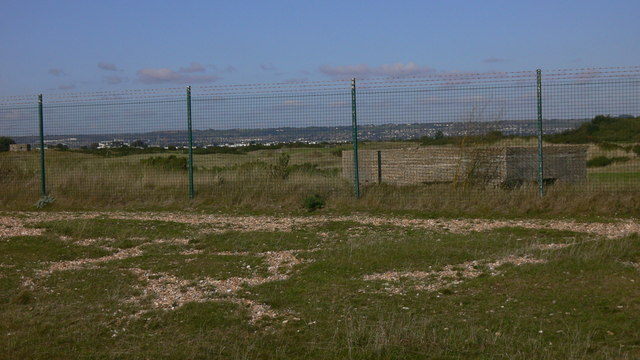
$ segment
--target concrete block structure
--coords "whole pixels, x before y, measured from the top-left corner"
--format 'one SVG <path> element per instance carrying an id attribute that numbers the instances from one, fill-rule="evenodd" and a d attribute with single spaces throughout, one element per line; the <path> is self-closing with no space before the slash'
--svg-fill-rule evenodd
<path id="1" fill-rule="evenodd" d="M 9 150 L 13 152 L 24 151 L 30 151 L 31 149 L 31 145 L 29 144 L 10 144 L 9 149 Z"/>
<path id="2" fill-rule="evenodd" d="M 360 182 L 364 184 L 381 182 L 398 185 L 406 185 L 426 183 L 469 183 L 492 186 L 507 186 L 538 181 L 538 148 L 533 146 L 476 147 L 426 146 L 414 148 L 374 150 L 358 150 L 358 156 Z M 586 180 L 587 147 L 580 145 L 544 145 L 544 179 L 548 182 L 581 182 Z M 342 173 L 345 178 L 353 179 L 353 150 L 342 152 Z"/>

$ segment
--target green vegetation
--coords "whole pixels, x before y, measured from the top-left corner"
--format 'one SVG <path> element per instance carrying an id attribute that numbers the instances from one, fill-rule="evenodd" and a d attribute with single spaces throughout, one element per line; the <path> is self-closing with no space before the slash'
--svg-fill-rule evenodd
<path id="1" fill-rule="evenodd" d="M 103 157 L 119 157 L 135 155 L 148 154 L 163 153 L 168 151 L 163 148 L 159 147 L 146 147 L 142 148 L 138 147 L 132 147 L 126 146 L 111 148 L 105 148 L 99 149 L 93 146 L 89 148 L 74 149 L 70 151 L 79 153 L 95 155 Z"/>
<path id="2" fill-rule="evenodd" d="M 193 155 L 195 200 L 188 200 L 188 186 L 187 159 L 181 150 L 127 148 L 59 151 L 46 149 L 47 192 L 56 199 L 46 210 L 77 209 L 196 209 L 209 212 L 218 211 L 306 213 L 305 200 L 310 194 L 317 194 L 325 200 L 324 212 L 334 213 L 369 212 L 379 213 L 406 212 L 452 216 L 528 216 L 533 214 L 541 216 L 564 215 L 572 216 L 617 214 L 631 216 L 640 215 L 640 210 L 636 205 L 640 197 L 632 179 L 638 171 L 640 158 L 627 149 L 640 149 L 640 145 L 604 142 L 588 146 L 588 159 L 603 156 L 613 161 L 610 166 L 588 168 L 587 182 L 572 184 L 558 182 L 547 187 L 547 197 L 541 199 L 533 182 L 512 189 L 484 186 L 480 183 L 470 183 L 463 188 L 452 184 L 419 184 L 398 186 L 366 182 L 361 185 L 362 198 L 354 200 L 352 180 L 343 176 L 341 153 L 348 145 L 306 146 L 275 150 L 267 148 L 239 153 L 197 154 Z M 39 152 L 7 152 L 0 155 L 0 209 L 13 210 L 20 209 L 31 210 L 40 197 Z M 414 142 L 363 142 L 361 149 L 389 149 L 415 146 Z M 504 137 L 491 145 L 498 146 L 510 144 L 531 145 L 536 140 Z M 481 138 L 455 139 L 466 143 L 457 146 L 500 138 L 498 133 Z M 105 155 L 113 149 L 118 155 Z"/>
<path id="3" fill-rule="evenodd" d="M 427 136 L 420 138 L 421 145 L 424 146 L 451 145 L 456 145 L 460 146 L 469 145 L 488 145 L 496 143 L 502 140 L 520 138 L 516 136 L 508 136 L 499 131 L 491 131 L 485 134 L 462 136 L 444 136 L 442 132 L 438 131 L 434 137 L 429 137 Z"/>
<path id="4" fill-rule="evenodd" d="M 278 158 L 275 164 L 270 165 L 270 169 L 272 176 L 283 179 L 287 179 L 292 169 L 289 167 L 290 155 L 286 153 L 282 153 Z"/>
<path id="5" fill-rule="evenodd" d="M 327 143 L 312 144 L 297 142 L 292 142 L 290 143 L 286 143 L 269 145 L 257 144 L 251 144 L 247 146 L 232 147 L 220 146 L 211 146 L 204 148 L 197 148 L 193 150 L 195 154 L 201 155 L 210 154 L 233 154 L 240 155 L 261 150 L 272 150 L 298 148 L 323 148 L 331 145 Z"/>
<path id="6" fill-rule="evenodd" d="M 156 167 L 165 170 L 172 170 L 177 171 L 188 170 L 188 159 L 185 157 L 178 157 L 174 155 L 171 155 L 167 157 L 152 157 L 145 159 L 139 161 L 144 165 L 152 167 Z"/>
<path id="7" fill-rule="evenodd" d="M 594 158 L 587 161 L 587 167 L 602 167 L 607 166 L 614 163 L 620 163 L 627 162 L 631 160 L 630 158 L 625 156 L 623 157 L 611 157 L 611 158 L 604 156 L 599 156 Z"/>
<path id="8" fill-rule="evenodd" d="M 600 115 L 594 118 L 591 122 L 583 124 L 577 129 L 567 131 L 560 134 L 545 136 L 545 140 L 552 143 L 558 143 L 579 144 L 609 142 L 640 142 L 640 117 L 630 118 L 618 118 Z"/>
<path id="9" fill-rule="evenodd" d="M 316 194 L 309 196 L 304 199 L 304 208 L 305 208 L 309 211 L 314 211 L 323 208 L 325 205 L 325 199 L 321 196 L 317 194 Z"/>
<path id="10" fill-rule="evenodd" d="M 11 144 L 15 144 L 15 142 L 12 138 L 1 136 L 0 137 L 0 152 L 8 152 Z"/>
<path id="11" fill-rule="evenodd" d="M 555 230 L 556 221 L 539 223 L 540 230 L 508 226 L 460 234 L 460 221 L 439 220 L 439 225 L 427 229 L 387 217 L 388 225 L 372 225 L 379 220 L 362 218 L 321 218 L 304 226 L 305 217 L 264 219 L 259 217 L 202 218 L 191 225 L 169 221 L 112 219 L 106 215 L 98 219 L 66 219 L 33 224 L 32 228 L 45 230 L 42 235 L 6 237 L 0 243 L 0 358 L 41 359 L 95 358 L 240 359 L 608 359 L 635 359 L 640 357 L 636 323 L 640 315 L 640 236 L 620 234 L 616 239 L 581 231 L 603 227 L 622 229 L 614 223 Z M 273 222 L 298 223 L 291 231 L 267 230 Z M 197 221 L 199 215 L 173 214 Z M 467 223 L 477 226 L 485 221 L 477 218 Z M 129 214 L 129 217 L 151 217 L 151 214 Z M 243 230 L 231 230 L 238 225 L 248 226 Z"/>

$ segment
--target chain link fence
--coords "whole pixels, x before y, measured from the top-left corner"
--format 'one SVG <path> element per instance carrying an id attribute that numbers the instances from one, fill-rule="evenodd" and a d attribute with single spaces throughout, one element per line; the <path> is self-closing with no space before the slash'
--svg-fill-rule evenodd
<path id="1" fill-rule="evenodd" d="M 624 192 L 640 190 L 640 67 L 469 74 L 435 74 L 425 77 L 354 79 L 317 82 L 215 86 L 110 92 L 56 94 L 0 98 L 0 203 L 5 207 L 30 205 L 47 194 L 66 204 L 157 205 L 196 200 L 204 203 L 245 204 L 302 198 L 315 194 L 355 199 L 372 193 L 396 197 L 471 196 L 475 192 L 512 196 L 524 192 L 545 196 L 586 192 Z"/>

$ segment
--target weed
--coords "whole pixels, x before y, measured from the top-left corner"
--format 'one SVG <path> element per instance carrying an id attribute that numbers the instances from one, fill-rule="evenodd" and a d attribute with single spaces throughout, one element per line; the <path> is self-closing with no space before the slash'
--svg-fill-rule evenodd
<path id="1" fill-rule="evenodd" d="M 44 195 L 46 196 L 43 196 L 36 202 L 35 207 L 39 209 L 41 209 L 55 202 L 55 198 L 53 196 L 49 195 Z"/>
<path id="2" fill-rule="evenodd" d="M 587 161 L 587 167 L 602 167 L 607 166 L 614 163 L 621 162 L 627 162 L 631 159 L 630 158 L 625 156 L 619 157 L 611 157 L 611 158 L 604 156 L 599 156 L 594 158 Z"/>
<path id="3" fill-rule="evenodd" d="M 308 210 L 309 211 L 314 211 L 323 208 L 325 205 L 325 199 L 321 196 L 317 194 L 316 194 L 309 196 L 304 199 L 303 204 L 304 208 Z"/>
<path id="4" fill-rule="evenodd" d="M 289 168 L 290 155 L 286 153 L 282 153 L 278 158 L 276 164 L 270 165 L 270 170 L 273 177 L 279 178 L 284 180 L 288 178 L 291 171 L 290 166 Z"/>

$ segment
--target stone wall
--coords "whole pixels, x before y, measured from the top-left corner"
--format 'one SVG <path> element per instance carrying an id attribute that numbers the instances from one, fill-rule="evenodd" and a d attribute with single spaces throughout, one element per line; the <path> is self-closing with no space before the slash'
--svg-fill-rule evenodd
<path id="1" fill-rule="evenodd" d="M 382 182 L 391 184 L 404 185 L 424 183 L 447 183 L 454 182 L 496 186 L 506 184 L 522 182 L 537 181 L 538 165 L 538 154 L 537 147 L 492 147 L 462 148 L 446 146 L 431 146 L 401 149 L 367 150 L 358 150 L 359 174 L 360 182 L 364 184 L 378 182 L 379 173 Z M 586 180 L 586 146 L 554 145 L 544 147 L 545 161 L 544 168 L 545 178 L 570 182 Z M 343 177 L 353 180 L 353 151 L 343 151 L 342 156 Z M 380 152 L 380 169 L 378 165 L 378 152 Z"/>

